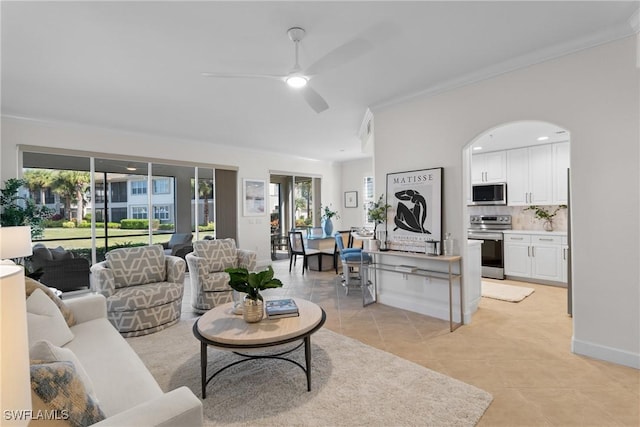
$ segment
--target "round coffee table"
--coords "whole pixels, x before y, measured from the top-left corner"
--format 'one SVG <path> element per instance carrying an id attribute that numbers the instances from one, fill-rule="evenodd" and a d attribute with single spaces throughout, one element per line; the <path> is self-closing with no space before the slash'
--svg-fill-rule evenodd
<path id="1" fill-rule="evenodd" d="M 326 319 L 326 314 L 321 307 L 309 301 L 293 297 L 299 309 L 299 316 L 274 319 L 263 318 L 259 323 L 248 323 L 243 320 L 242 315 L 236 315 L 232 313 L 233 303 L 228 303 L 209 310 L 196 321 L 193 327 L 194 336 L 201 342 L 201 373 L 202 399 L 206 398 L 206 386 L 215 376 L 227 369 L 240 363 L 255 359 L 271 358 L 283 360 L 293 363 L 301 368 L 306 374 L 308 391 L 311 391 L 311 374 L 310 367 L 311 357 L 310 336 L 322 327 Z M 244 358 L 221 368 L 207 378 L 207 346 L 230 350 Z M 273 347 L 300 340 L 300 345 L 282 352 L 271 354 L 252 354 L 242 353 L 238 351 Z M 304 345 L 305 353 L 305 366 L 291 359 L 283 357 Z"/>

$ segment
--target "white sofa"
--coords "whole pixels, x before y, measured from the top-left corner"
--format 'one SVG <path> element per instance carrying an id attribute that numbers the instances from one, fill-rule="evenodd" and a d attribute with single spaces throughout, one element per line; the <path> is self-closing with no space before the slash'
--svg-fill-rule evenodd
<path id="1" fill-rule="evenodd" d="M 164 393 L 156 381 L 135 352 L 107 319 L 105 296 L 95 294 L 63 301 L 73 313 L 77 323 L 70 328 L 74 336 L 72 340 L 63 346 L 71 350 L 77 357 L 91 380 L 100 409 L 104 412 L 106 419 L 94 425 L 101 426 L 201 426 L 203 421 L 202 403 L 186 386 Z"/>

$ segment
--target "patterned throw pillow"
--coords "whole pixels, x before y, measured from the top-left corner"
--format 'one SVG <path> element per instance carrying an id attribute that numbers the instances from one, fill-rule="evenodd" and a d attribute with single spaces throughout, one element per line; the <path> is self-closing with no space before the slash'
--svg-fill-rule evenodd
<path id="1" fill-rule="evenodd" d="M 86 392 L 97 402 L 98 401 L 94 391 L 93 384 L 90 378 L 79 360 L 70 349 L 56 346 L 47 340 L 43 340 L 37 342 L 30 347 L 29 352 L 30 359 L 48 362 L 52 362 L 65 361 L 72 362 L 79 377 L 82 382 Z"/>
<path id="2" fill-rule="evenodd" d="M 34 413 L 41 412 L 56 420 L 63 421 L 74 427 L 88 426 L 105 419 L 105 415 L 94 400 L 87 393 L 76 371 L 72 362 L 63 361 L 48 363 L 32 359 L 30 368 L 31 378 L 31 385 Z M 50 420 L 43 419 L 30 422 L 30 425 L 50 425 Z"/>
<path id="3" fill-rule="evenodd" d="M 70 327 L 76 324 L 76 320 L 75 319 L 72 311 L 65 305 L 63 301 L 52 292 L 48 287 L 41 283 L 25 276 L 25 289 L 27 298 L 37 289 L 42 290 L 55 304 L 58 308 L 62 314 L 68 326 Z"/>
<path id="4" fill-rule="evenodd" d="M 166 274 L 165 255 L 162 245 L 152 245 L 149 246 L 122 248 L 111 250 L 106 255 L 106 259 L 107 267 L 111 269 L 114 276 L 116 288 L 166 281 Z"/>

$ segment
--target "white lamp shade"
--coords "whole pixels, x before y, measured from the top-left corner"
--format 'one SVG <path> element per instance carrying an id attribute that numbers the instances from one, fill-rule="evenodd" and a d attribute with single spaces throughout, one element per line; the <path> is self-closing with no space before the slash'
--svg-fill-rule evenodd
<path id="1" fill-rule="evenodd" d="M 17 226 L 13 227 L 0 227 L 0 260 L 18 258 L 24 257 L 32 255 L 31 230 L 29 226 Z"/>
<path id="2" fill-rule="evenodd" d="M 2 419 L 0 425 L 27 425 L 29 420 L 11 416 L 7 418 L 6 414 L 12 414 L 32 409 L 31 397 L 26 305 L 24 275 L 24 271 L 22 267 L 14 265 L 0 265 L 0 402 Z"/>

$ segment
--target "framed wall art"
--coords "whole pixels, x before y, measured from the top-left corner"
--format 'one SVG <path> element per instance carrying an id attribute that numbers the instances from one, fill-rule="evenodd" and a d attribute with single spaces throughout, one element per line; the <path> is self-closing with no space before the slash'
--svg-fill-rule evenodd
<path id="1" fill-rule="evenodd" d="M 264 180 L 252 179 L 243 179 L 243 210 L 244 216 L 256 216 L 265 215 L 266 211 L 266 183 Z"/>
<path id="2" fill-rule="evenodd" d="M 345 198 L 344 202 L 345 208 L 357 208 L 358 204 L 358 197 L 357 199 L 358 194 L 357 191 L 348 191 L 344 193 L 344 198 Z"/>
<path id="3" fill-rule="evenodd" d="M 388 249 L 425 253 L 435 255 L 440 254 L 442 238 L 442 204 L 443 182 L 443 167 L 393 173 L 387 173 L 387 204 L 391 206 L 387 213 L 387 245 Z"/>

